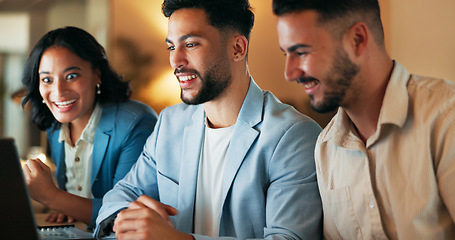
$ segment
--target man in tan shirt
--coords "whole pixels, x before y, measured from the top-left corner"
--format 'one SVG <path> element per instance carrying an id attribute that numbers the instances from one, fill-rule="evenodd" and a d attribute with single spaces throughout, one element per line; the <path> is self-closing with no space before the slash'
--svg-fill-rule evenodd
<path id="1" fill-rule="evenodd" d="M 312 109 L 322 113 L 338 109 L 336 115 L 319 136 L 315 151 L 317 174 L 324 214 L 324 235 L 328 239 L 455 239 L 455 187 L 451 184 L 455 183 L 455 85 L 443 80 L 409 74 L 398 62 L 391 59 L 385 49 L 378 0 L 273 0 L 274 13 L 278 16 L 277 26 L 280 46 L 286 56 L 285 76 L 290 81 L 295 81 L 305 87 L 305 92 L 310 96 Z"/>

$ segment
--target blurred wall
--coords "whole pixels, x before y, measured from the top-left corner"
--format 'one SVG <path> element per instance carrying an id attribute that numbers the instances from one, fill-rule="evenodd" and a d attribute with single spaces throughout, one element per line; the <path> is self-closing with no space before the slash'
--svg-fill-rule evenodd
<path id="1" fill-rule="evenodd" d="M 10 119 L 19 118 L 7 111 L 12 108 L 17 112 L 22 110 L 17 104 L 13 106 L 9 97 L 19 87 L 18 82 L 22 72 L 22 67 L 29 50 L 44 33 L 54 28 L 70 25 L 81 27 L 93 34 L 108 51 L 108 57 L 116 70 L 132 82 L 135 91 L 133 97 L 150 105 L 158 112 L 166 107 L 180 102 L 178 84 L 169 65 L 167 47 L 164 41 L 167 31 L 167 20 L 161 13 L 161 0 L 71 0 L 59 1 L 43 0 L 43 6 L 11 12 L 5 11 L 0 3 L 0 75 L 2 103 L 0 107 L 0 115 L 5 117 L 1 123 L 7 131 L 0 134 L 15 137 L 26 146 L 36 144 L 31 142 L 32 126 Z M 392 58 L 398 60 L 412 73 L 445 78 L 455 82 L 455 26 L 455 16 L 452 12 L 455 7 L 455 0 L 434 0 L 430 2 L 423 0 L 378 0 L 381 6 L 383 22 L 385 28 L 386 46 Z M 302 87 L 284 80 L 284 57 L 279 49 L 275 27 L 276 19 L 271 10 L 271 0 L 251 0 L 256 19 L 250 42 L 249 65 L 252 76 L 262 89 L 271 91 L 284 102 L 292 104 L 300 111 L 315 119 L 322 126 L 324 126 L 333 114 L 318 115 L 309 109 L 309 101 Z M 17 17 L 26 24 L 11 24 L 7 22 Z M 22 114 L 21 121 L 27 121 L 28 116 Z"/>
<path id="2" fill-rule="evenodd" d="M 388 39 L 389 38 L 391 56 L 396 59 L 407 68 L 409 72 L 448 79 L 455 82 L 455 0 L 386 0 L 389 1 L 390 22 Z"/>
<path id="3" fill-rule="evenodd" d="M 164 107 L 180 102 L 178 85 L 171 72 L 168 61 L 167 47 L 164 41 L 167 29 L 167 19 L 161 14 L 161 6 L 162 0 L 137 0 L 133 1 L 111 0 L 112 22 L 111 32 L 112 54 L 116 67 L 120 70 L 136 74 L 131 80 L 139 87 L 135 97 L 142 99 L 159 111 Z M 396 59 L 412 73 L 441 77 L 455 81 L 455 34 L 455 16 L 452 12 L 455 8 L 455 0 L 435 0 L 430 3 L 426 0 L 379 0 L 381 8 L 386 40 L 386 46 L 392 58 Z M 271 91 L 282 101 L 292 104 L 299 110 L 312 117 L 324 127 L 334 113 L 318 114 L 309 109 L 309 100 L 302 87 L 284 80 L 284 57 L 279 48 L 275 26 L 276 18 L 272 13 L 271 0 L 250 0 L 256 16 L 256 21 L 252 33 L 250 44 L 249 65 L 252 76 L 262 89 Z M 132 56 L 124 53 L 128 46 L 137 52 Z M 151 60 L 146 63 L 149 56 Z"/>

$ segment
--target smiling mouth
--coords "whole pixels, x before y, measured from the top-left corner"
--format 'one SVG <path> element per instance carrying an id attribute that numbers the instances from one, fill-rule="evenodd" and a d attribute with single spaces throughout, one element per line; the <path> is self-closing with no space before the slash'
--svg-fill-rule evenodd
<path id="1" fill-rule="evenodd" d="M 307 90 L 308 89 L 312 88 L 318 84 L 319 83 L 315 80 L 316 81 L 306 82 L 305 81 L 304 86 Z"/>
<path id="2" fill-rule="evenodd" d="M 196 74 L 192 74 L 192 75 L 179 76 L 177 77 L 180 83 L 181 82 L 185 82 L 196 78 L 197 77 Z"/>
<path id="3" fill-rule="evenodd" d="M 297 83 L 302 84 L 305 88 L 306 89 L 310 89 L 316 86 L 317 84 L 318 86 L 319 81 L 317 79 L 313 78 L 309 77 L 311 78 L 302 78 L 296 79 Z"/>
<path id="4" fill-rule="evenodd" d="M 55 105 L 59 108 L 66 108 L 70 106 L 76 102 L 76 99 L 72 99 L 74 100 L 70 100 L 58 102 L 54 102 Z"/>

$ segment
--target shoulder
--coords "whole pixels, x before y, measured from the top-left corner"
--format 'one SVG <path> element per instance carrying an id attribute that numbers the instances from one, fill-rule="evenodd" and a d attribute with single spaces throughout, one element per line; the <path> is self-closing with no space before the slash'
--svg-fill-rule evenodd
<path id="1" fill-rule="evenodd" d="M 102 116 L 99 125 L 103 131 L 111 129 L 115 129 L 115 131 L 122 132 L 128 132 L 133 128 L 137 128 L 138 125 L 143 126 L 148 129 L 153 129 L 154 126 L 157 120 L 157 115 L 153 109 L 146 105 L 137 101 L 132 100 L 120 103 L 113 103 L 103 104 Z"/>
<path id="2" fill-rule="evenodd" d="M 125 102 L 119 103 L 111 103 L 103 105 L 103 114 L 102 112 L 103 117 L 114 117 L 119 120 L 129 120 L 138 119 L 146 117 L 157 118 L 157 115 L 153 109 L 143 103 L 134 100 L 130 100 Z"/>
<path id="3" fill-rule="evenodd" d="M 129 100 L 129 101 L 118 103 L 118 113 L 120 114 L 137 116 L 140 115 L 150 115 L 155 116 L 157 115 L 155 111 L 149 106 L 143 103 L 133 100 Z"/>
<path id="4" fill-rule="evenodd" d="M 186 121 L 190 120 L 194 113 L 198 111 L 203 111 L 203 106 L 201 105 L 191 105 L 183 103 L 180 103 L 175 105 L 167 107 L 161 111 L 160 116 L 161 119 L 172 119 L 176 121 L 178 117 L 178 121 Z"/>
<path id="5" fill-rule="evenodd" d="M 412 74 L 408 83 L 408 90 L 410 94 L 425 94 L 429 95 L 429 94 L 433 95 L 433 94 L 437 93 L 435 98 L 453 98 L 455 91 L 455 83 L 439 78 L 435 78 Z"/>
<path id="6" fill-rule="evenodd" d="M 443 113 L 449 111 L 455 111 L 453 107 L 455 103 L 455 83 L 447 81 L 447 80 L 417 75 L 411 75 L 408 85 L 408 92 L 412 102 L 413 102 L 413 108 L 418 110 L 424 114 L 429 114 L 429 112 L 436 112 Z"/>
<path id="7" fill-rule="evenodd" d="M 320 132 L 321 128 L 314 120 L 298 111 L 292 106 L 283 103 L 279 100 L 271 93 L 267 91 L 264 91 L 264 111 L 263 122 L 273 124 L 277 127 L 283 127 L 288 128 L 294 125 L 302 125 L 313 129 Z"/>

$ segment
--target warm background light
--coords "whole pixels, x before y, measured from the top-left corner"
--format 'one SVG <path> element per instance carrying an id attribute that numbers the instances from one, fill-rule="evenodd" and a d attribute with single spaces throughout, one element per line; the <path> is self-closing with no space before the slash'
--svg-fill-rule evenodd
<path id="1" fill-rule="evenodd" d="M 19 103 L 24 92 L 20 80 L 25 60 L 32 46 L 48 31 L 56 28 L 70 25 L 80 27 L 93 34 L 107 50 L 109 59 L 116 70 L 132 83 L 134 90 L 132 97 L 149 105 L 159 113 L 163 108 L 180 102 L 180 92 L 178 84 L 169 65 L 169 54 L 164 40 L 167 33 L 167 20 L 161 13 L 162 0 L 67 0 L 63 1 L 47 0 L 34 1 L 22 0 L 0 0 L 0 82 L 4 90 L 0 92 L 0 136 L 14 137 L 19 147 L 20 155 L 24 157 L 32 146 L 44 145 L 46 141 L 41 138 L 39 131 L 30 120 L 30 111 L 23 111 Z M 412 73 L 433 76 L 455 81 L 455 69 L 452 65 L 455 61 L 455 30 L 453 26 L 455 16 L 452 12 L 455 7 L 455 0 L 433 0 L 430 5 L 427 0 L 379 0 L 385 30 L 386 46 L 391 56 L 399 61 Z M 323 115 L 314 113 L 309 107 L 308 99 L 302 87 L 284 80 L 284 58 L 278 46 L 276 28 L 276 18 L 272 13 L 272 0 L 250 0 L 255 12 L 256 19 L 250 42 L 249 63 L 251 74 L 261 88 L 273 92 L 281 101 L 292 104 L 300 111 L 315 119 L 321 126 L 325 126 L 332 114 Z"/>

